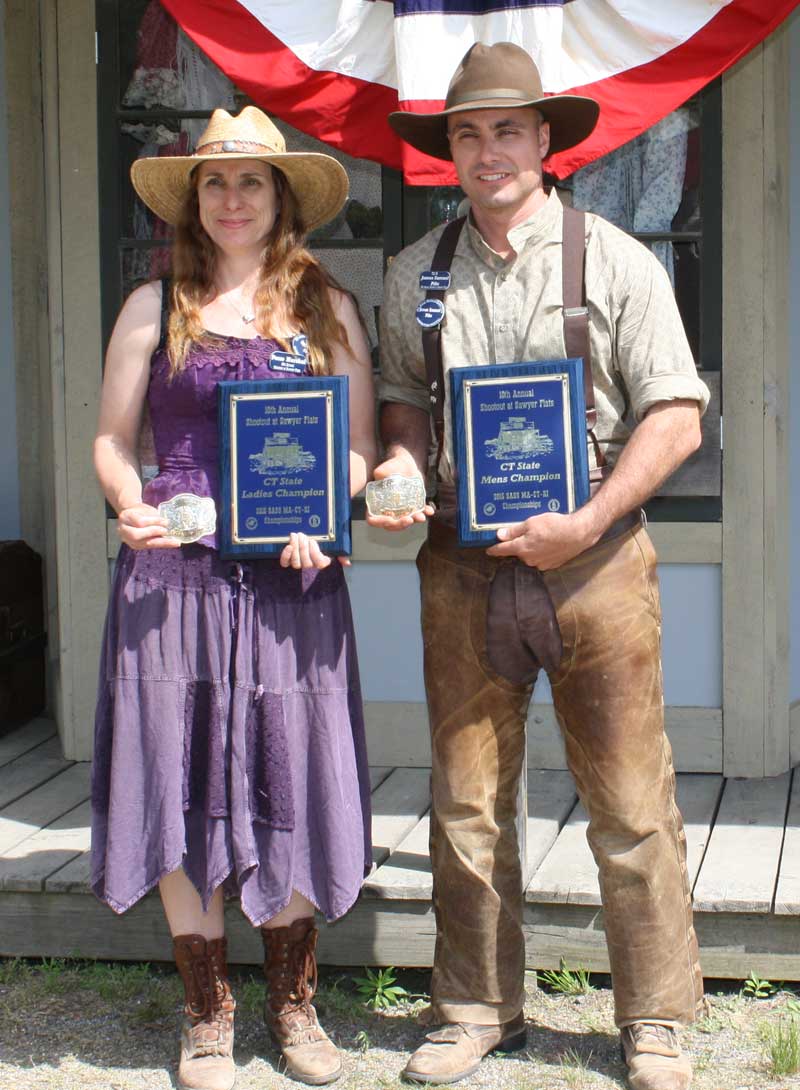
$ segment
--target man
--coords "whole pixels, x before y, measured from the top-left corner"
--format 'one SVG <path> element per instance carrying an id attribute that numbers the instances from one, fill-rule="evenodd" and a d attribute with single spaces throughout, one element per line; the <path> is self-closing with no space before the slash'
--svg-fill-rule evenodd
<path id="1" fill-rule="evenodd" d="M 437 928 L 430 1021 L 443 1023 L 410 1058 L 404 1074 L 421 1083 L 452 1083 L 473 1071 L 489 1051 L 523 1046 L 524 952 L 521 876 L 515 822 L 527 707 L 540 660 L 546 661 L 568 761 L 590 819 L 588 837 L 599 868 L 617 1021 L 633 1090 L 686 1090 L 692 1070 L 677 1041 L 676 1027 L 692 1020 L 703 994 L 670 749 L 664 733 L 656 559 L 639 514 L 640 506 L 700 443 L 699 419 L 709 395 L 697 376 L 666 273 L 644 247 L 596 216 L 585 216 L 585 287 L 591 367 L 589 455 L 595 485 L 589 502 L 571 514 L 539 514 L 498 531 L 499 543 L 487 549 L 460 548 L 453 528 L 454 472 L 448 405 L 438 465 L 438 504 L 403 517 L 371 516 L 370 523 L 395 531 L 429 519 L 429 537 L 419 555 L 426 682 L 432 741 L 431 855 Z M 389 120 L 400 135 L 418 149 L 453 162 L 471 207 L 452 256 L 439 356 L 442 368 L 566 357 L 562 276 L 563 208 L 556 194 L 542 188 L 542 159 L 585 138 L 596 124 L 597 105 L 569 95 L 543 99 L 538 71 L 526 52 L 511 43 L 477 44 L 464 57 L 451 82 L 444 111 L 434 115 L 393 114 Z M 431 404 L 438 392 L 428 379 L 416 309 L 421 299 L 420 273 L 430 270 L 442 229 L 435 230 L 397 256 L 388 271 L 382 313 L 382 433 L 387 457 L 374 476 L 427 474 L 431 441 Z M 511 600 L 498 593 L 525 572 L 532 599 L 515 613 L 514 596 L 525 581 L 513 582 Z"/>

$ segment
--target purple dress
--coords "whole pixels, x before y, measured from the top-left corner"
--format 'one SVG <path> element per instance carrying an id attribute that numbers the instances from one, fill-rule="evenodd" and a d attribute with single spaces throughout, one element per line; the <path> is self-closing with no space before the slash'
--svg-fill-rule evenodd
<path id="1" fill-rule="evenodd" d="M 229 893 L 239 893 L 245 915 L 257 926 L 280 912 L 296 888 L 332 921 L 350 909 L 371 864 L 369 782 L 353 626 L 343 570 L 336 561 L 322 571 L 283 569 L 275 558 L 234 563 L 220 557 L 213 538 L 174 550 L 120 550 L 111 588 L 101 660 L 92 779 L 92 887 L 99 899 L 123 913 L 167 874 L 182 866 L 206 905 L 221 882 Z M 153 505 L 183 490 L 219 499 L 216 386 L 219 380 L 279 378 L 267 366 L 277 342 L 223 337 L 215 345 L 194 346 L 183 372 L 169 383 L 167 353 L 159 346 L 152 358 L 148 398 L 160 475 L 145 488 L 144 500 Z"/>

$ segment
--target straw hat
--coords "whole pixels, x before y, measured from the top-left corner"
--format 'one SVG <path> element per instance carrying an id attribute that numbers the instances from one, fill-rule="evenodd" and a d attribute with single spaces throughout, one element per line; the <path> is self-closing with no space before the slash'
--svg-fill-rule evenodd
<path id="1" fill-rule="evenodd" d="M 465 54 L 450 83 L 444 109 L 438 113 L 420 114 L 401 111 L 389 114 L 389 123 L 401 138 L 419 150 L 435 158 L 452 160 L 447 133 L 447 117 L 451 114 L 475 109 L 535 107 L 550 125 L 550 153 L 562 151 L 584 140 L 594 129 L 599 113 L 599 103 L 587 97 L 568 95 L 544 96 L 540 75 L 535 63 L 525 50 L 510 42 L 501 42 L 490 46 L 477 41 Z"/>
<path id="2" fill-rule="evenodd" d="M 167 223 L 175 224 L 178 220 L 192 172 L 200 163 L 217 160 L 257 159 L 275 166 L 285 175 L 297 201 L 305 228 L 309 231 L 332 219 L 346 202 L 349 185 L 347 175 L 341 164 L 331 156 L 313 152 L 287 153 L 283 136 L 269 118 L 255 106 L 246 106 L 236 118 L 223 109 L 215 109 L 193 155 L 143 158 L 135 161 L 131 168 L 131 177 L 135 190 L 147 206 Z"/>

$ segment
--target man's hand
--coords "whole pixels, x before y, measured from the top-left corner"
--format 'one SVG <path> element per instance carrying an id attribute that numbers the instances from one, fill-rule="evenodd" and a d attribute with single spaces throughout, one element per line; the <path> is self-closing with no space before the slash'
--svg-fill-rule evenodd
<path id="1" fill-rule="evenodd" d="M 434 509 L 430 504 L 426 504 L 422 509 L 400 517 L 395 517 L 387 515 L 375 516 L 368 514 L 366 520 L 369 525 L 375 526 L 392 532 L 404 530 L 416 523 L 423 523 L 434 514 Z M 404 450 L 398 452 L 375 468 L 374 479 L 379 480 L 392 476 L 421 477 L 414 459 L 409 452 Z"/>
<path id="2" fill-rule="evenodd" d="M 554 569 L 562 566 L 594 544 L 598 537 L 584 515 L 580 511 L 568 515 L 546 513 L 529 518 L 522 522 L 500 529 L 498 533 L 501 543 L 487 549 L 488 555 L 495 557 L 516 557 L 527 565 L 543 571 Z"/>

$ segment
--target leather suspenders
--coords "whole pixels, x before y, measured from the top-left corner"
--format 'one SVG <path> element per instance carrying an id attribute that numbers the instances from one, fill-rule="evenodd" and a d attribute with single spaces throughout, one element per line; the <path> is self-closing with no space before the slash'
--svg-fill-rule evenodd
<path id="1" fill-rule="evenodd" d="M 562 270 L 564 337 L 567 357 L 583 359 L 583 369 L 587 430 L 594 449 L 598 470 L 606 465 L 594 432 L 597 416 L 592 379 L 588 316 L 585 294 L 584 272 L 585 258 L 585 214 L 575 209 L 563 207 Z M 438 446 L 437 465 L 443 449 L 445 388 L 441 344 L 441 326 L 422 330 L 422 342 L 435 434 Z M 440 238 L 432 261 L 431 272 L 448 272 L 466 217 L 461 217 L 447 224 Z M 445 290 L 427 290 L 426 299 L 444 300 Z M 602 473 L 593 471 L 592 478 L 599 478 Z"/>
<path id="2" fill-rule="evenodd" d="M 594 431 L 597 419 L 591 364 L 591 351 L 589 335 L 588 310 L 585 294 L 585 213 L 569 207 L 563 207 L 562 245 L 562 295 L 564 338 L 567 358 L 582 358 L 587 431 L 594 450 L 597 469 L 590 474 L 592 479 L 600 479 L 606 463 Z"/>
<path id="3" fill-rule="evenodd" d="M 422 343 L 425 362 L 427 379 L 430 391 L 431 410 L 437 444 L 436 463 L 437 470 L 442 455 L 444 442 L 444 409 L 445 397 L 444 376 L 441 343 L 441 324 L 434 328 L 422 329 Z M 446 226 L 438 242 L 431 268 L 431 272 L 449 272 L 460 233 L 466 221 L 466 217 L 459 217 Z M 430 289 L 426 292 L 426 299 L 444 300 L 445 291 Z"/>

